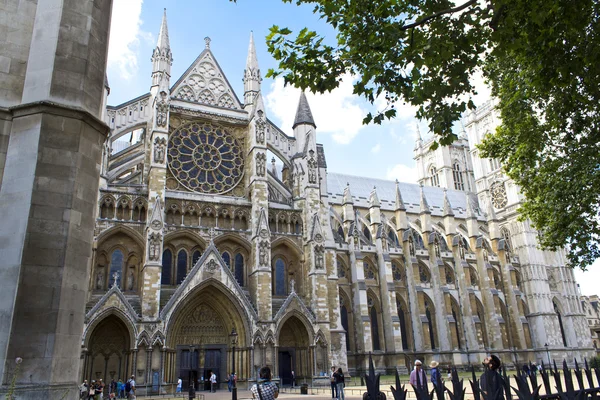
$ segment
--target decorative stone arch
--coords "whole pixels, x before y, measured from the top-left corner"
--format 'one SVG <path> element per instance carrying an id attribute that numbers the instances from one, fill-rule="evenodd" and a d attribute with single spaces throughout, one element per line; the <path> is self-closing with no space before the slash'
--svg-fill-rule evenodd
<path id="1" fill-rule="evenodd" d="M 280 237 L 271 243 L 271 254 L 272 284 L 273 294 L 282 293 L 286 296 L 290 291 L 290 280 L 294 278 L 295 284 L 295 291 L 300 294 L 304 293 L 305 285 L 304 279 L 301 268 L 301 265 L 304 259 L 303 254 L 295 243 L 287 237 Z M 278 277 L 276 264 L 278 259 L 281 259 L 285 265 L 283 279 L 283 288 L 279 288 L 277 281 Z"/>
<path id="2" fill-rule="evenodd" d="M 461 349 L 465 348 L 466 344 L 466 338 L 464 334 L 464 322 L 459 301 L 451 291 L 445 294 L 448 298 L 450 303 L 450 308 L 449 312 L 450 316 L 449 320 L 450 324 L 450 332 L 451 340 L 452 344 L 455 349 Z"/>
<path id="3" fill-rule="evenodd" d="M 245 305 L 241 303 L 238 297 L 227 287 L 218 280 L 212 278 L 206 280 L 177 300 L 168 313 L 164 315 L 167 344 L 172 340 L 173 331 L 177 328 L 177 320 L 186 310 L 194 304 L 202 304 L 204 299 L 198 299 L 204 290 L 216 290 L 214 294 L 223 295 L 230 301 L 238 315 L 239 319 L 236 324 L 234 323 L 240 339 L 239 343 L 240 347 L 251 342 L 251 329 L 254 318 L 247 311 Z M 215 304 L 219 301 L 214 301 L 210 304 Z"/>
<path id="4" fill-rule="evenodd" d="M 261 332 L 260 331 L 256 331 L 254 335 L 252 340 L 252 344 L 255 346 L 258 345 L 262 345 L 265 343 L 265 339 Z"/>
<path id="5" fill-rule="evenodd" d="M 351 274 L 350 270 L 348 266 L 348 263 L 343 254 L 336 254 L 337 276 L 341 279 L 345 279 L 350 282 L 351 280 Z"/>
<path id="6" fill-rule="evenodd" d="M 290 161 L 288 156 L 287 156 L 282 152 L 268 140 L 267 143 L 267 150 L 271 152 L 281 160 L 285 167 L 289 168 L 290 170 L 292 169 L 292 165 Z M 286 135 L 281 132 L 278 133 L 281 135 Z"/>
<path id="7" fill-rule="evenodd" d="M 279 246 L 284 245 L 288 247 L 293 251 L 295 256 L 301 261 L 303 257 L 303 252 L 296 242 L 287 237 L 278 237 L 278 238 L 274 240 L 271 244 L 271 248 L 274 249 Z"/>
<path id="8" fill-rule="evenodd" d="M 418 268 L 418 282 L 431 284 L 432 274 L 432 273 L 428 265 L 424 262 L 420 260 L 419 260 L 417 264 Z"/>
<path id="9" fill-rule="evenodd" d="M 326 346 L 324 353 L 322 347 L 314 345 L 316 338 L 314 326 L 305 314 L 296 309 L 292 309 L 285 314 L 278 322 L 275 329 L 276 341 L 277 347 L 273 346 L 272 351 L 277 352 L 277 362 L 274 366 L 283 383 L 289 382 L 290 376 L 288 371 L 284 367 L 287 363 L 291 363 L 292 368 L 296 373 L 296 378 L 307 378 L 313 375 L 315 366 L 318 371 L 324 371 L 323 367 L 328 363 L 328 352 Z"/>
<path id="10" fill-rule="evenodd" d="M 111 371 L 119 372 L 122 377 L 128 375 L 132 357 L 132 351 L 135 347 L 135 326 L 126 315 L 116 308 L 110 308 L 99 314 L 86 326 L 83 338 L 83 358 L 82 379 L 96 379 L 100 378 L 107 381 L 114 376 L 105 375 Z M 96 372 L 100 372 L 100 376 L 95 376 Z"/>
<path id="11" fill-rule="evenodd" d="M 365 279 L 369 279 L 373 280 L 377 282 L 379 281 L 378 272 L 378 266 L 376 262 L 371 255 L 365 255 L 365 257 L 363 258 L 361 267 L 364 271 L 364 275 Z"/>
<path id="12" fill-rule="evenodd" d="M 96 238 L 97 248 L 100 248 L 104 241 L 110 237 L 118 233 L 122 233 L 130 236 L 143 250 L 145 247 L 145 243 L 144 239 L 140 233 L 131 228 L 127 226 L 122 224 L 118 224 L 106 230 L 99 234 Z"/>
<path id="13" fill-rule="evenodd" d="M 440 344 L 436 316 L 436 305 L 428 295 L 424 292 L 419 292 L 418 296 L 422 298 L 422 312 L 425 317 L 422 321 L 424 336 L 425 336 L 426 350 L 428 345 L 430 349 L 435 349 L 439 348 Z"/>
<path id="14" fill-rule="evenodd" d="M 186 237 L 191 240 L 195 242 L 204 248 L 206 248 L 207 244 L 204 238 L 195 231 L 191 229 L 179 229 L 172 232 L 167 233 L 164 238 L 164 243 L 167 244 L 176 239 L 182 237 Z"/>
<path id="15" fill-rule="evenodd" d="M 249 242 L 243 237 L 240 234 L 232 232 L 228 232 L 218 236 L 214 239 L 214 243 L 217 248 L 223 243 L 229 241 L 235 242 L 237 244 L 241 247 L 245 249 L 248 254 L 251 254 L 252 248 L 251 243 Z"/>
<path id="16" fill-rule="evenodd" d="M 480 343 L 481 347 L 486 349 L 489 348 L 489 341 L 487 325 L 486 320 L 486 312 L 482 302 L 480 298 L 474 293 L 470 293 L 469 298 L 471 302 L 471 307 L 474 312 L 474 320 L 477 333 Z"/>
<path id="17" fill-rule="evenodd" d="M 115 218 L 116 212 L 116 208 L 117 204 L 115 196 L 111 194 L 104 194 L 100 199 L 98 203 L 98 212 L 99 218 L 104 219 L 110 219 Z"/>
<path id="18" fill-rule="evenodd" d="M 82 336 L 83 340 L 82 347 L 87 348 L 92 334 L 95 328 L 104 320 L 111 315 L 115 316 L 121 320 L 127 328 L 129 333 L 129 338 L 130 344 L 135 345 L 138 334 L 135 321 L 132 317 L 116 307 L 110 307 L 95 315 L 87 322 Z"/>
<path id="19" fill-rule="evenodd" d="M 308 343 L 314 343 L 315 339 L 315 333 L 314 328 L 312 323 L 305 314 L 296 309 L 291 309 L 285 314 L 280 319 L 276 324 L 274 336 L 278 338 L 281 334 L 281 330 L 285 324 L 290 318 L 294 317 L 298 318 L 305 328 L 308 335 Z"/>
<path id="20" fill-rule="evenodd" d="M 144 330 L 138 335 L 136 343 L 136 348 L 144 347 L 148 348 L 152 346 L 152 340 L 150 336 L 146 330 Z"/>

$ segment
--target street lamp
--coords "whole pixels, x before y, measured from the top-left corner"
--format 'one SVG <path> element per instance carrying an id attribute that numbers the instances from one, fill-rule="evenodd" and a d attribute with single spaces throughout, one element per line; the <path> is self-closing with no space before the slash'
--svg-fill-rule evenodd
<path id="1" fill-rule="evenodd" d="M 237 400 L 237 391 L 235 375 L 235 351 L 238 338 L 238 335 L 235 329 L 235 327 L 233 327 L 231 332 L 229 336 L 230 336 L 232 347 L 232 374 L 233 376 L 231 378 L 233 382 L 232 383 L 232 400 Z"/>
<path id="2" fill-rule="evenodd" d="M 548 368 L 551 368 L 551 362 L 549 352 L 549 344 L 547 343 L 546 342 L 544 346 L 545 348 L 547 353 L 548 363 Z"/>

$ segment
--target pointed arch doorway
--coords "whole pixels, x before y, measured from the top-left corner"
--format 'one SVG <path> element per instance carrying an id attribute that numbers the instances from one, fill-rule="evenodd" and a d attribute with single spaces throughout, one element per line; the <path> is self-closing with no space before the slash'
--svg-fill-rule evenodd
<path id="1" fill-rule="evenodd" d="M 291 385 L 292 381 L 292 370 L 294 372 L 297 383 L 301 379 L 310 379 L 312 375 L 313 356 L 311 350 L 309 334 L 305 325 L 297 316 L 291 316 L 284 322 L 279 333 L 279 346 L 277 356 L 278 365 L 277 372 L 281 380 L 281 385 Z"/>
<path id="2" fill-rule="evenodd" d="M 218 386 L 227 380 L 228 374 L 232 372 L 232 350 L 230 334 L 234 328 L 238 335 L 235 357 L 236 373 L 239 380 L 247 380 L 249 376 L 249 350 L 246 337 L 246 318 L 226 292 L 211 284 L 188 296 L 188 300 L 183 303 L 175 313 L 169 331 L 167 344 L 171 354 L 170 363 L 167 367 L 167 374 L 170 382 L 176 382 L 179 377 L 183 382 L 183 389 L 187 390 L 191 384 L 195 384 L 196 389 L 210 390 L 210 383 L 209 378 L 213 371 L 217 377 Z"/>

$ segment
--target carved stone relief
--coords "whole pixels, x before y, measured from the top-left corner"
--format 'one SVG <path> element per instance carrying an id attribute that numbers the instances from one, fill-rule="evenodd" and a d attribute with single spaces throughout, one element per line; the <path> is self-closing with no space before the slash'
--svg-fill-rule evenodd
<path id="1" fill-rule="evenodd" d="M 166 139 L 157 137 L 154 142 L 154 161 L 157 163 L 164 163 L 165 158 L 166 144 Z"/>

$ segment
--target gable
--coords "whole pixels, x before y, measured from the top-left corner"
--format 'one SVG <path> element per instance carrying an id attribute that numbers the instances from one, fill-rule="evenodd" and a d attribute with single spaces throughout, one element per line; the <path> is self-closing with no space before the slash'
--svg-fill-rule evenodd
<path id="1" fill-rule="evenodd" d="M 238 99 L 218 63 L 209 49 L 205 49 L 171 89 L 171 98 L 211 106 L 223 108 L 240 110 L 242 107 Z"/>

